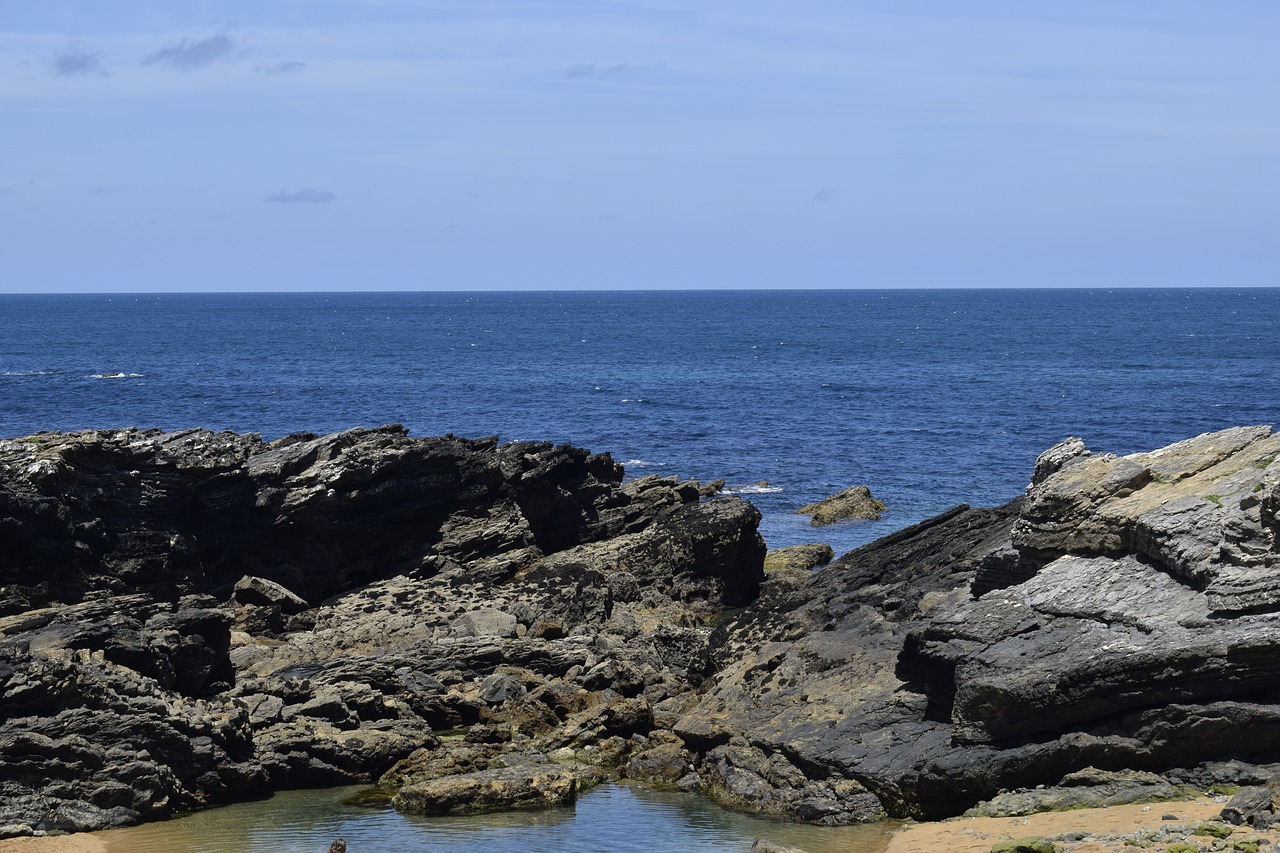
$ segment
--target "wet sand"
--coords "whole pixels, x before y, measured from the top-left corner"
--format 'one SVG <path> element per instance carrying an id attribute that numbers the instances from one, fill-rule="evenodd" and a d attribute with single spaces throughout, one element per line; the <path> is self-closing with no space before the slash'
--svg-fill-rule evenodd
<path id="1" fill-rule="evenodd" d="M 1206 796 L 1195 800 L 1045 813 L 1016 818 L 959 818 L 938 822 L 913 824 L 892 836 L 885 853 L 987 853 L 997 842 L 1037 836 L 1050 837 L 1076 832 L 1084 832 L 1097 836 L 1126 836 L 1146 830 L 1185 828 L 1189 833 L 1199 821 L 1216 819 L 1224 804 Z M 1092 838 L 1079 841 L 1058 841 L 1065 853 L 1098 853 L 1137 849 L 1125 846 L 1123 839 Z M 1232 838 L 1267 838 L 1274 845 L 1280 837 L 1276 832 L 1257 833 L 1246 827 L 1235 828 Z M 1166 841 L 1158 841 L 1147 850 L 1158 853 L 1176 840 L 1171 838 Z M 1193 842 L 1207 849 L 1213 839 L 1196 836 Z M 1178 816 L 1174 821 L 1161 820 L 1165 814 Z"/>
<path id="2" fill-rule="evenodd" d="M 91 834 L 82 833 L 80 834 L 44 837 L 25 837 L 0 840 L 0 853 L 106 853 L 107 847 L 102 841 Z"/>

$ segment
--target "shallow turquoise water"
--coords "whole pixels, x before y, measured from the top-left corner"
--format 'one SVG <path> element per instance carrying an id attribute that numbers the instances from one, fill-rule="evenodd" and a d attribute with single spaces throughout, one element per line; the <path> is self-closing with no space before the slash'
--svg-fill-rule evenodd
<path id="1" fill-rule="evenodd" d="M 727 811 L 698 796 L 628 784 L 606 784 L 583 795 L 574 807 L 546 811 L 505 813 L 465 817 L 408 817 L 388 808 L 369 809 L 342 803 L 357 788 L 283 792 L 269 800 L 226 807 L 168 821 L 96 834 L 116 853 L 324 853 L 335 838 L 345 838 L 350 853 L 461 853 L 567 853 L 593 851 L 707 851 L 747 851 L 758 837 L 799 847 L 811 853 L 880 853 L 886 844 L 889 825 L 829 828 L 769 821 Z"/>

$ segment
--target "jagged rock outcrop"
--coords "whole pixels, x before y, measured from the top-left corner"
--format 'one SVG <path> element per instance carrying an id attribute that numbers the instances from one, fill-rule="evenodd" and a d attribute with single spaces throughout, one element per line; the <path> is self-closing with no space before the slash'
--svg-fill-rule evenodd
<path id="1" fill-rule="evenodd" d="M 387 427 L 318 437 L 303 433 L 265 444 L 257 436 L 192 430 L 173 432 L 126 430 L 37 435 L 0 443 L 0 571 L 6 590 L 0 613 L 22 612 L 49 601 L 76 602 L 92 591 L 145 592 L 167 599 L 189 592 L 210 592 L 223 598 L 244 575 L 266 578 L 314 602 L 393 572 L 431 572 L 448 564 L 466 565 L 471 575 L 498 581 L 545 555 L 647 529 L 658 512 L 696 501 L 700 485 L 650 476 L 621 489 L 622 468 L 606 454 L 530 442 L 499 445 L 496 439 L 473 441 L 452 437 L 409 439 L 402 427 Z M 734 594 L 750 595 L 750 583 Z"/>
<path id="2" fill-rule="evenodd" d="M 482 795 L 495 805 L 559 801 L 612 773 L 698 790 L 734 808 L 834 825 L 890 815 L 947 816 L 977 805 L 1011 814 L 1036 805 L 1153 796 L 1189 784 L 1265 783 L 1280 759 L 1280 437 L 1264 426 L 1207 434 L 1160 450 L 1121 457 L 1093 453 L 1073 438 L 1040 457 L 1025 495 L 995 509 L 961 506 L 845 555 L 819 571 L 764 571 L 756 510 L 695 483 L 651 476 L 627 482 L 609 457 L 545 444 L 410 438 L 399 427 L 263 442 L 250 435 L 124 431 L 40 435 L 0 444 L 0 824 L 34 831 L 116 825 L 280 788 L 378 779 L 385 792 L 427 790 L 441 804 L 405 807 L 454 810 Z M 1001 791 L 1042 786 L 1035 797 Z"/>
<path id="3" fill-rule="evenodd" d="M 883 502 L 872 497 L 869 487 L 860 485 L 851 487 L 817 502 L 803 506 L 797 510 L 798 514 L 811 515 L 811 526 L 821 526 L 848 519 L 863 520 L 878 520 L 886 507 Z"/>
<path id="4" fill-rule="evenodd" d="M 1280 437 L 1265 426 L 1211 433 L 1156 451 L 1123 457 L 1090 454 L 1076 438 L 1043 455 L 1025 497 L 990 511 L 962 507 L 844 556 L 802 584 L 767 585 L 759 601 L 739 617 L 721 637 L 709 691 L 674 727 L 687 744 L 709 756 L 739 738 L 767 760 L 784 759 L 804 776 L 785 785 L 793 794 L 816 782 L 851 779 L 868 789 L 890 814 L 952 815 L 1005 789 L 1056 784 L 1076 771 L 1129 769 L 1195 777 L 1189 768 L 1212 761 L 1271 762 L 1280 757 L 1280 550 L 1276 547 L 1280 504 Z"/>
<path id="5" fill-rule="evenodd" d="M 673 719 L 709 669 L 711 624 L 719 610 L 753 600 L 763 576 L 757 510 L 736 498 L 704 499 L 701 484 L 654 476 L 623 483 L 623 469 L 608 456 L 542 443 L 409 437 L 399 426 L 322 436 L 299 435 L 268 443 L 248 434 L 122 430 L 40 435 L 0 442 L 0 823 L 17 832 L 76 830 L 131 823 L 187 808 L 257 796 L 279 788 L 375 780 L 396 767 L 387 784 L 409 785 L 435 777 L 560 761 L 543 781 L 589 779 L 666 740 L 650 738 L 658 718 Z M 466 727 L 465 746 L 432 733 Z"/>

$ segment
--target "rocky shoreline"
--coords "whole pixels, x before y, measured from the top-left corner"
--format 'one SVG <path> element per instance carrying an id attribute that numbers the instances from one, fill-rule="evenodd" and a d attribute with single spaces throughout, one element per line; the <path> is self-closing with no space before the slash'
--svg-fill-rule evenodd
<path id="1" fill-rule="evenodd" d="M 1072 439 L 1043 454 L 1026 495 L 995 509 L 960 507 L 843 556 L 816 572 L 787 567 L 766 575 L 756 509 L 705 484 L 655 476 L 628 481 L 609 455 L 541 443 L 409 437 L 399 426 L 265 442 L 250 434 L 121 430 L 38 434 L 0 444 L 0 837 L 105 828 L 290 788 L 366 782 L 403 810 L 443 812 L 570 803 L 582 787 L 616 776 L 679 786 L 742 810 L 830 825 L 903 817 L 942 818 L 973 808 L 1037 810 L 1267 782 L 1280 762 L 1280 548 L 1280 438 L 1267 427 L 1234 428 L 1128 458 L 1094 454 Z"/>

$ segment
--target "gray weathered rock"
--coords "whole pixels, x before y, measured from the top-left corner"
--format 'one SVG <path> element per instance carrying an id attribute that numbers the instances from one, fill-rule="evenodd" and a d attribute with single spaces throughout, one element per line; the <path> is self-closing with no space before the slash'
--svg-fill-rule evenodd
<path id="1" fill-rule="evenodd" d="M 1126 458 L 1092 453 L 1073 440 L 1042 455 L 1026 495 L 997 509 L 957 508 L 845 555 L 818 572 L 774 572 L 760 597 L 764 553 L 754 509 L 735 498 L 704 500 L 699 484 L 652 476 L 624 483 L 611 458 L 543 444 L 408 438 L 398 427 L 265 442 L 232 434 L 107 431 L 0 441 L 0 796 L 0 825 L 36 832 L 44 819 L 72 829 L 138 820 L 290 786 L 371 780 L 399 789 L 439 782 L 449 797 L 542 802 L 517 776 L 568 774 L 577 784 L 617 772 L 700 790 L 735 808 L 833 825 L 896 815 L 954 815 L 984 800 L 998 812 L 1159 795 L 1175 784 L 1256 783 L 1280 756 L 1280 465 L 1280 437 L 1260 427 L 1231 429 Z M 307 610 L 281 597 L 235 590 L 246 573 L 307 595 Z M 751 605 L 721 625 L 724 608 Z"/>
<path id="2" fill-rule="evenodd" d="M 1082 808 L 1100 808 L 1126 804 L 1174 800 L 1186 795 L 1189 791 L 1174 785 L 1158 774 L 1138 771 L 1100 771 L 1093 767 L 1066 775 L 1057 785 L 1003 793 L 976 805 L 965 813 L 969 816 L 992 817 L 1022 816 L 1045 811 L 1063 811 Z"/>
<path id="3" fill-rule="evenodd" d="M 263 578 L 244 576 L 233 586 L 233 598 L 239 603 L 272 606 L 277 607 L 285 614 L 292 615 L 303 612 L 311 607 L 306 600 L 277 583 Z"/>
<path id="4" fill-rule="evenodd" d="M 1221 819 L 1233 825 L 1267 825 L 1274 820 L 1275 814 L 1271 788 L 1264 786 L 1251 786 L 1242 789 L 1236 793 L 1222 810 L 1220 814 Z"/>
<path id="5" fill-rule="evenodd" d="M 482 608 L 462 614 L 451 624 L 451 634 L 460 637 L 516 637 L 518 620 L 515 616 L 494 608 Z"/>
<path id="6" fill-rule="evenodd" d="M 16 832 L 94 828 L 262 794 L 273 788 L 371 781 L 410 759 L 400 781 L 534 763 L 550 748 L 578 754 L 574 779 L 595 778 L 622 763 L 654 727 L 652 704 L 686 696 L 706 674 L 711 620 L 723 606 L 751 601 L 763 575 L 757 511 L 737 498 L 702 500 L 698 484 L 657 477 L 627 483 L 611 458 L 547 444 L 410 438 L 398 426 L 319 437 L 302 434 L 273 442 L 227 433 L 115 430 L 0 441 L 0 793 L 7 808 L 0 820 Z M 431 733 L 461 727 L 473 760 Z"/>
<path id="7" fill-rule="evenodd" d="M 1276 516 L 1280 438 L 1264 426 L 1210 433 L 1160 450 L 1126 457 L 1089 454 L 1075 441 L 1046 454 L 1026 496 L 994 511 L 962 507 L 843 556 L 800 587 L 772 590 L 728 626 L 713 662 L 717 672 L 708 692 L 674 726 L 689 747 L 706 754 L 703 769 L 735 737 L 765 754 L 782 753 L 810 782 L 843 777 L 863 784 L 894 815 L 943 816 L 957 813 L 1004 790 L 1052 785 L 1084 768 L 1161 772 L 1236 759 L 1262 763 L 1280 758 L 1280 710 L 1273 687 L 1280 672 L 1280 595 Z M 789 800 L 734 765 L 723 786 L 743 804 L 758 797 L 761 810 L 802 814 Z"/>

